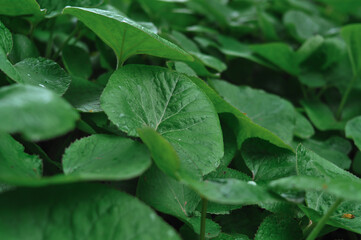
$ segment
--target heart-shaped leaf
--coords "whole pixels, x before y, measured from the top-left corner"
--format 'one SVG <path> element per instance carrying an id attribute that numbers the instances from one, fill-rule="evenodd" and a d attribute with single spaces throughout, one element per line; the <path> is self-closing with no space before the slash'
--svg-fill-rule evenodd
<path id="1" fill-rule="evenodd" d="M 137 65 L 128 65 L 115 72 L 110 79 L 101 97 L 101 105 L 110 120 L 122 130 L 126 132 L 131 136 L 138 136 L 137 129 L 145 127 L 151 127 L 166 139 L 175 149 L 184 168 L 189 171 L 202 173 L 202 175 L 206 174 L 217 168 L 223 155 L 223 139 L 218 117 L 214 107 L 207 96 L 188 78 L 178 73 L 163 68 Z"/>

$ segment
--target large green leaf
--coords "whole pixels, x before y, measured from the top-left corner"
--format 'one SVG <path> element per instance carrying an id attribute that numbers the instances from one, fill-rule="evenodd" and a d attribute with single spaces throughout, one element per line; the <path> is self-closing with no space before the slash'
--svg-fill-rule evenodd
<path id="1" fill-rule="evenodd" d="M 177 73 L 163 68 L 139 65 L 127 65 L 113 74 L 108 83 L 101 97 L 101 105 L 110 120 L 122 130 L 126 132 L 131 136 L 138 136 L 137 129 L 142 128 L 147 126 L 152 128 L 165 138 L 175 149 L 185 169 L 201 172 L 204 175 L 217 168 L 223 155 L 223 139 L 218 117 L 213 105 L 205 94 L 188 78 L 183 75 Z"/>
<path id="2" fill-rule="evenodd" d="M 52 138 L 63 134 L 71 130 L 75 127 L 75 122 L 79 116 L 72 108 L 69 104 L 53 92 L 40 87 L 36 87 L 27 85 L 16 85 L 0 88 L 0 112 L 1 118 L 0 131 L 4 132 L 13 133 L 20 132 L 27 138 L 35 141 Z"/>
<path id="3" fill-rule="evenodd" d="M 228 125 L 232 126 L 234 132 L 235 132 L 237 139 L 238 148 L 240 148 L 242 144 L 247 138 L 256 137 L 266 140 L 277 146 L 288 149 L 293 150 L 293 148 L 288 145 L 279 137 L 275 134 L 263 127 L 255 123 L 244 113 L 239 110 L 226 101 L 218 94 L 203 81 L 200 79 L 195 77 L 191 77 L 191 79 L 196 85 L 202 89 L 205 94 L 209 97 L 216 109 L 218 113 L 221 113 L 231 115 L 227 119 L 231 123 Z M 231 85 L 228 87 L 238 89 Z"/>
<path id="4" fill-rule="evenodd" d="M 242 156 L 247 166 L 252 172 L 252 179 L 257 182 L 261 182 L 268 181 L 276 179 L 287 176 L 294 175 L 296 171 L 296 157 L 294 153 L 288 150 L 280 148 L 269 143 L 263 140 L 256 138 L 253 138 L 246 140 L 242 146 L 241 151 Z"/>
<path id="5" fill-rule="evenodd" d="M 21 16 L 23 15 L 27 16 L 38 15 L 42 15 L 42 10 L 41 12 L 40 7 L 36 0 L 19 0 L 15 1 L 9 0 L 1 0 L 0 3 L 0 15 L 17 16 Z"/>
<path id="6" fill-rule="evenodd" d="M 303 238 L 303 234 L 297 221 L 296 221 L 291 217 L 286 215 L 287 213 L 281 215 L 271 215 L 266 217 L 259 227 L 254 240 L 291 240 L 289 239 L 296 240 L 300 240 Z"/>
<path id="7" fill-rule="evenodd" d="M 108 45 L 113 49 L 118 59 L 119 64 L 123 63 L 131 56 L 137 54 L 146 54 L 159 57 L 170 58 L 170 59 L 191 61 L 192 57 L 184 51 L 175 45 L 153 33 L 152 31 L 125 17 L 120 15 L 117 13 L 104 10 L 92 8 L 87 8 L 67 7 L 63 12 L 66 14 L 70 14 L 76 17 L 92 30 Z"/>
<path id="8" fill-rule="evenodd" d="M 0 182 L 10 182 L 15 179 L 24 179 L 24 180 L 33 178 L 37 179 L 41 177 L 42 171 L 42 162 L 37 156 L 29 155 L 24 152 L 24 147 L 20 143 L 15 140 L 8 134 L 4 133 L 0 133 Z"/>
<path id="9" fill-rule="evenodd" d="M 68 175 L 76 176 L 86 180 L 120 180 L 129 179 L 140 175 L 149 167 L 151 163 L 149 154 L 144 145 L 127 138 L 117 136 L 96 134 L 77 141 L 70 145 L 66 150 L 62 160 L 64 173 Z"/>
<path id="10" fill-rule="evenodd" d="M 155 240 L 162 236 L 162 239 L 177 240 L 181 240 L 175 231 L 158 216 L 155 212 L 135 198 L 121 192 L 113 190 L 101 185 L 93 185 L 79 184 L 77 185 L 66 185 L 54 187 L 39 188 L 33 189 L 29 188 L 6 192 L 0 196 L 0 229 L 1 235 L 4 239 L 11 240 L 25 239 L 32 240 L 40 240 L 45 238 L 49 240 L 68 239 L 120 239 L 129 240 L 134 239 Z"/>
<path id="11" fill-rule="evenodd" d="M 49 89 L 60 95 L 64 94 L 70 84 L 71 80 L 70 76 L 55 62 L 49 59 L 41 58 L 28 58 L 14 65 L 15 68 L 20 76 L 20 83 L 38 86 Z"/>
<path id="12" fill-rule="evenodd" d="M 216 80 L 212 80 L 211 84 L 222 97 L 242 112 L 246 113 L 248 117 L 258 124 L 266 128 L 278 136 L 287 143 L 291 142 L 293 135 L 293 130 L 295 126 L 295 114 L 293 106 L 287 101 L 275 95 L 269 94 L 261 90 L 252 89 L 252 88 L 244 86 L 235 86 L 225 81 Z"/>
<path id="13" fill-rule="evenodd" d="M 358 149 L 361 149 L 361 116 L 359 116 L 347 122 L 345 129 L 345 133 L 348 138 L 353 139 L 354 142 Z"/>
<path id="14" fill-rule="evenodd" d="M 360 58 L 361 50 L 361 45 L 359 40 L 361 36 L 361 24 L 351 24 L 353 25 L 348 25 L 342 28 L 341 30 L 341 34 L 345 41 L 347 45 L 352 68 L 354 76 L 360 76 L 361 70 L 361 56 Z"/>

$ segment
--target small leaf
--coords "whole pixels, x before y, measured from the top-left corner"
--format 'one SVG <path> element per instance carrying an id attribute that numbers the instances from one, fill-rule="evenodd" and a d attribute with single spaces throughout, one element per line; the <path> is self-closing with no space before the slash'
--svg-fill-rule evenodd
<path id="1" fill-rule="evenodd" d="M 291 239 L 296 240 L 302 240 L 303 236 L 302 232 L 298 224 L 295 220 L 288 216 L 284 214 L 285 215 L 271 215 L 265 218 L 261 224 L 255 236 L 255 240 L 275 240 L 273 239 L 282 240 L 287 240 Z"/>
<path id="2" fill-rule="evenodd" d="M 70 75 L 82 78 L 87 79 L 91 76 L 92 72 L 92 66 L 89 55 L 86 51 L 79 47 L 70 45 L 64 48 L 62 52 L 62 60 L 64 64 L 65 67 L 70 74 Z"/>
<path id="3" fill-rule="evenodd" d="M 286 13 L 283 18 L 283 21 L 289 32 L 295 39 L 302 43 L 304 41 L 319 32 L 320 28 L 320 27 L 315 20 L 305 13 L 301 11 L 289 10 L 291 11 L 286 12 Z"/>
<path id="4" fill-rule="evenodd" d="M 12 181 L 21 179 L 25 181 L 32 178 L 37 180 L 42 174 L 42 161 L 36 156 L 30 155 L 24 152 L 24 147 L 18 142 L 9 135 L 10 134 L 0 133 L 0 182 L 11 183 Z"/>
<path id="5" fill-rule="evenodd" d="M 74 77 L 73 76 L 69 88 L 64 95 L 64 97 L 68 102 L 72 104 L 74 108 L 81 112 L 87 112 L 91 113 L 102 112 L 103 110 L 100 105 L 100 97 L 104 87 L 101 86 L 95 83 L 82 78 Z"/>
<path id="6" fill-rule="evenodd" d="M 61 135 L 71 130 L 75 127 L 75 122 L 79 116 L 68 103 L 52 92 L 43 88 L 26 85 L 16 85 L 0 88 L 0 114 L 2 118 L 0 126 L 0 131 L 11 133 L 21 132 L 27 138 L 35 141 L 47 139 Z"/>
<path id="7" fill-rule="evenodd" d="M 259 182 L 265 182 L 277 179 L 283 177 L 293 175 L 296 173 L 296 157 L 294 153 L 288 150 L 277 147 L 263 140 L 256 138 L 251 138 L 246 140 L 242 146 L 241 153 L 244 160 L 247 166 L 252 172 L 252 180 Z"/>
<path id="8" fill-rule="evenodd" d="M 348 138 L 353 139 L 353 140 L 355 144 L 358 148 L 360 151 L 361 147 L 361 116 L 357 116 L 359 117 L 354 118 L 347 122 L 345 129 L 345 133 L 347 137 Z"/>
<path id="9" fill-rule="evenodd" d="M 11 33 L 1 21 L 0 22 L 0 48 L 2 48 L 6 54 L 9 54 L 11 52 L 13 45 L 13 39 Z"/>
<path id="10" fill-rule="evenodd" d="M 65 14 L 70 14 L 76 17 L 92 30 L 108 45 L 114 50 L 120 64 L 124 63 L 130 56 L 137 54 L 146 54 L 154 56 L 179 60 L 192 61 L 192 57 L 184 51 L 175 45 L 153 33 L 152 31 L 125 17 L 120 15 L 117 13 L 104 10 L 92 8 L 66 7 L 63 12 Z"/>
<path id="11" fill-rule="evenodd" d="M 8 57 L 10 61 L 14 64 L 19 62 L 27 58 L 34 58 L 39 57 L 39 52 L 34 42 L 24 35 L 18 34 L 14 34 L 13 38 L 14 44 L 13 48 Z"/>
<path id="12" fill-rule="evenodd" d="M 79 184 L 75 185 L 66 185 L 41 188 L 31 188 L 19 189 L 1 194 L 0 199 L 0 231 L 5 239 L 11 240 L 20 239 L 28 239 L 41 240 L 45 235 L 47 240 L 66 239 L 83 239 L 94 240 L 102 238 L 112 238 L 125 240 L 140 239 L 158 240 L 161 235 L 162 239 L 171 240 L 181 240 L 175 230 L 162 220 L 155 212 L 135 198 L 119 191 L 105 187 L 101 185 Z M 21 219 L 21 225 L 19 225 L 19 219 Z"/>
<path id="13" fill-rule="evenodd" d="M 77 141 L 70 145 L 66 150 L 62 160 L 64 173 L 67 175 L 75 176 L 85 180 L 123 180 L 132 178 L 140 175 L 149 167 L 151 163 L 149 154 L 144 145 L 127 138 L 109 135 L 101 135 L 96 134 Z"/>
<path id="14" fill-rule="evenodd" d="M 270 62 L 282 70 L 292 75 L 298 75 L 299 71 L 296 54 L 295 53 L 291 47 L 283 43 L 265 43 L 267 44 L 252 45 L 251 48 L 253 52 L 254 52 L 263 58 L 267 59 Z"/>
<path id="15" fill-rule="evenodd" d="M 180 161 L 176 152 L 169 142 L 155 131 L 151 128 L 143 128 L 138 130 L 138 133 L 143 142 L 146 144 L 152 155 L 152 157 L 159 169 L 161 169 L 164 173 L 177 179 L 179 178 L 178 172 L 180 169 Z"/>
<path id="16" fill-rule="evenodd" d="M 315 126 L 318 129 L 322 131 L 331 130 L 343 130 L 344 126 L 344 123 L 340 122 L 337 121 L 334 115 L 327 105 L 326 105 L 320 101 L 315 101 L 317 100 L 312 101 L 308 100 L 302 100 L 301 103 L 305 110 L 309 118 Z"/>
<path id="17" fill-rule="evenodd" d="M 361 60 L 360 56 L 361 52 L 361 45 L 359 41 L 359 40 L 361 36 L 361 24 L 352 24 L 346 26 L 341 29 L 341 34 L 347 45 L 348 49 L 349 56 L 354 76 L 360 76 L 361 70 Z"/>
<path id="18" fill-rule="evenodd" d="M 296 122 L 295 125 L 294 131 L 294 135 L 300 138 L 305 139 L 309 138 L 313 136 L 315 132 L 313 127 L 306 117 L 305 117 L 300 113 L 297 111 L 295 111 Z"/>
<path id="19" fill-rule="evenodd" d="M 38 57 L 40 58 L 29 58 L 17 63 L 14 66 L 20 76 L 21 81 L 20 79 L 19 83 L 27 84 L 44 88 L 51 90 L 60 95 L 64 94 L 70 84 L 71 80 L 70 76 L 55 62 L 51 60 Z"/>

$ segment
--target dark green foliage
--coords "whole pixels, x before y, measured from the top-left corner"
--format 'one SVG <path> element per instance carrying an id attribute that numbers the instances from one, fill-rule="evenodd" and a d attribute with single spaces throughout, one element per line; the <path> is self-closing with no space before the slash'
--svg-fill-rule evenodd
<path id="1" fill-rule="evenodd" d="M 274 240 L 356 239 L 355 234 L 361 234 L 361 46 L 361 3 L 352 0 L 65 0 L 0 0 L 0 240 L 122 239 L 157 240 L 161 239 Z"/>

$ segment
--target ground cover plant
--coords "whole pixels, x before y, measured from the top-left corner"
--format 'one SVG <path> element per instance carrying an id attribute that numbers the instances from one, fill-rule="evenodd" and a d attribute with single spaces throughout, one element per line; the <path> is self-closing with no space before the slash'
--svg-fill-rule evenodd
<path id="1" fill-rule="evenodd" d="M 0 240 L 116 239 L 123 240 L 195 239 L 242 240 L 360 239 L 361 225 L 361 26 L 361 3 L 352 0 L 99 0 L 54 1 L 45 0 L 0 0 Z"/>

